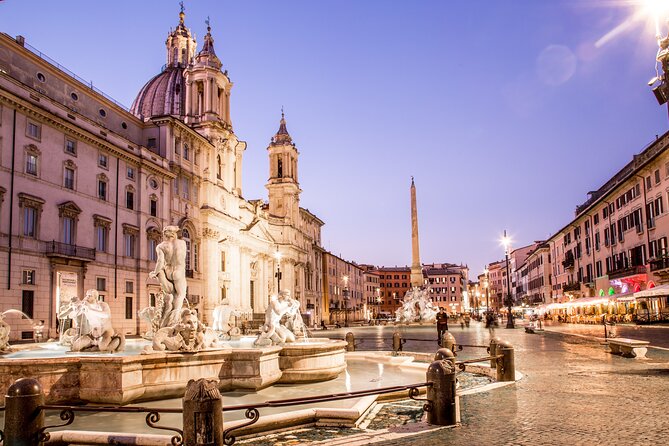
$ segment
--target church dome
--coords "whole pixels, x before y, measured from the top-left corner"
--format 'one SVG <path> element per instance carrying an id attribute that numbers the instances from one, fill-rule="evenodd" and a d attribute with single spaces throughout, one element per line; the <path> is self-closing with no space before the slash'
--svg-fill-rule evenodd
<path id="1" fill-rule="evenodd" d="M 168 66 L 159 74 L 148 81 L 140 91 L 133 103 L 130 111 L 137 116 L 144 119 L 156 116 L 169 115 L 180 116 L 184 116 L 185 92 L 184 67 L 179 66 Z"/>

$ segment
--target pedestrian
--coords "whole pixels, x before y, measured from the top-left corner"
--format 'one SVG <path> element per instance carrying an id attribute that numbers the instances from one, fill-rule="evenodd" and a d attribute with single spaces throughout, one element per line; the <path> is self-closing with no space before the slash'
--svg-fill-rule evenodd
<path id="1" fill-rule="evenodd" d="M 438 341 L 440 344 L 444 332 L 448 330 L 448 315 L 442 306 L 436 316 L 437 323 Z"/>

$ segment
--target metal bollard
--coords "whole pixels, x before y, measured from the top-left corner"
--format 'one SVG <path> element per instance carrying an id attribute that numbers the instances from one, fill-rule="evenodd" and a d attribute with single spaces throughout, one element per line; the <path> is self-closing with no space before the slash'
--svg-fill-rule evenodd
<path id="1" fill-rule="evenodd" d="M 434 361 L 445 360 L 449 361 L 454 364 L 455 359 L 455 355 L 450 349 L 446 348 L 442 348 L 436 351 L 434 358 Z"/>
<path id="2" fill-rule="evenodd" d="M 457 424 L 456 393 L 456 387 L 455 368 L 454 364 L 446 360 L 438 360 L 431 363 L 426 374 L 426 381 L 433 384 L 427 388 L 427 399 L 429 402 L 429 409 L 427 412 L 427 422 L 433 425 L 448 426 Z"/>
<path id="3" fill-rule="evenodd" d="M 4 433 L 5 437 L 4 442 L 4 446 L 30 446 L 39 444 L 38 432 L 44 425 L 44 412 L 38 407 L 44 404 L 44 395 L 41 385 L 36 379 L 30 378 L 20 378 L 9 387 L 5 396 L 5 422 Z"/>
<path id="4" fill-rule="evenodd" d="M 346 332 L 345 339 L 347 343 L 346 350 L 346 351 L 351 352 L 355 351 L 355 337 L 353 333 L 352 332 L 348 332 L 347 334 Z"/>
<path id="5" fill-rule="evenodd" d="M 497 372 L 497 381 L 504 382 L 515 381 L 514 347 L 509 343 L 504 341 L 497 342 L 497 348 L 496 350 L 498 355 L 503 355 L 503 357 L 498 359 Z"/>
<path id="6" fill-rule="evenodd" d="M 183 429 L 184 435 L 183 446 L 223 446 L 223 424 L 222 401 L 218 386 L 218 381 L 201 378 L 196 381 L 190 379 L 183 400 Z"/>
<path id="7" fill-rule="evenodd" d="M 497 349 L 496 348 L 498 343 L 502 342 L 500 338 L 496 337 L 490 340 L 489 355 L 492 357 L 496 356 L 497 352 L 496 354 Z M 490 366 L 493 370 L 494 369 L 496 368 L 497 360 L 494 358 L 490 360 Z"/>
<path id="8" fill-rule="evenodd" d="M 393 353 L 398 353 L 396 352 L 402 351 L 402 346 L 403 342 L 402 341 L 401 334 L 397 331 L 393 333 Z"/>
<path id="9" fill-rule="evenodd" d="M 455 356 L 458 356 L 455 352 L 456 348 L 456 342 L 454 337 L 450 332 L 446 331 L 442 334 L 442 342 L 441 344 L 442 348 L 446 348 L 452 351 Z"/>

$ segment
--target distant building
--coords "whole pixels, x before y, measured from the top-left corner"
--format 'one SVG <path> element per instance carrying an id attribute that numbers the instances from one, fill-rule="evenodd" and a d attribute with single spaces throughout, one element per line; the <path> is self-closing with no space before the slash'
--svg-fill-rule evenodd
<path id="1" fill-rule="evenodd" d="M 352 262 L 347 261 L 329 252 L 323 252 L 323 305 L 322 303 L 323 313 L 322 317 L 325 323 L 343 325 L 347 322 L 361 321 L 365 319 L 365 306 L 364 295 L 365 281 L 363 273 L 363 268 Z"/>
<path id="2" fill-rule="evenodd" d="M 426 264 L 422 267 L 425 284 L 429 291 L 430 298 L 435 305 L 445 308 L 449 314 L 461 314 L 469 311 L 469 302 L 464 298 L 467 296 L 468 270 L 466 266 L 447 264 Z"/>

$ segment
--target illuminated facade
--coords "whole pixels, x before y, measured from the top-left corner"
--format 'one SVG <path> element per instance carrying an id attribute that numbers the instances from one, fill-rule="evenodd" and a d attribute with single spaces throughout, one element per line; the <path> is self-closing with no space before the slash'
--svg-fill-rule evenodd
<path id="1" fill-rule="evenodd" d="M 282 115 L 278 131 L 269 144 L 269 201 L 242 198 L 242 160 L 246 145 L 233 131 L 229 99 L 233 85 L 216 54 L 210 27 L 199 52 L 182 10 L 177 27 L 166 38 L 166 66 L 143 87 L 129 110 L 45 59 L 21 38 L 0 34 L 0 252 L 1 309 L 22 309 L 35 320 L 44 320 L 52 337 L 56 332 L 58 306 L 89 288 L 97 289 L 111 308 L 116 328 L 132 335 L 143 331 L 136 311 L 150 304 L 160 286 L 147 275 L 155 263 L 155 249 L 165 225 L 178 225 L 187 244 L 188 300 L 208 323 L 213 309 L 224 297 L 243 310 L 244 318 L 262 317 L 270 294 L 276 292 L 276 268 L 282 272 L 281 288 L 290 290 L 314 323 L 321 311 L 322 257 L 320 234 L 323 221 L 299 205 L 298 156 Z M 27 321 L 12 321 L 12 337 L 32 337 L 32 328 Z M 277 265 L 276 251 L 281 253 L 281 263 Z"/>

